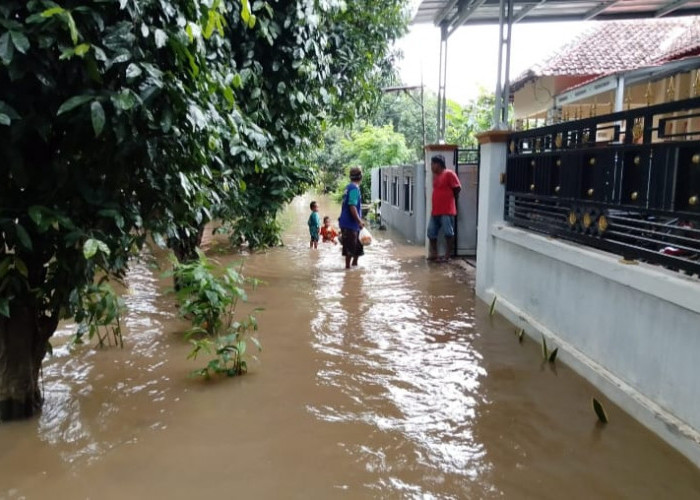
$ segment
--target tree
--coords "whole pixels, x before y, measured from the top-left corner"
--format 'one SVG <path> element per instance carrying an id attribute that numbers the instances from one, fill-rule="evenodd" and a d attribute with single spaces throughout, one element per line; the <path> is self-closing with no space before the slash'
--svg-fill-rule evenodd
<path id="1" fill-rule="evenodd" d="M 412 158 L 412 154 L 406 146 L 404 136 L 393 131 L 391 124 L 380 128 L 367 124 L 362 130 L 351 134 L 351 138 L 342 141 L 342 147 L 349 162 L 348 167 L 358 164 L 363 167 L 364 173 L 361 189 L 361 195 L 364 200 L 370 200 L 370 186 L 371 178 L 369 170 L 378 167 L 403 164 Z"/>
<path id="2" fill-rule="evenodd" d="M 0 413 L 0 420 L 29 416 L 41 405 L 37 374 L 58 321 L 78 313 L 96 274 L 120 278 L 150 232 L 158 241 L 166 239 L 183 259 L 192 254 L 206 222 L 216 216 L 224 218 L 252 244 L 268 244 L 276 237 L 274 217 L 283 204 L 314 178 L 305 158 L 327 117 L 348 121 L 380 94 L 375 84 L 391 62 L 390 43 L 407 25 L 402 1 L 372 2 L 254 2 L 243 0 L 119 0 L 65 0 L 63 6 L 49 0 L 7 0 L 0 5 L 0 146 L 4 158 L 0 166 Z"/>

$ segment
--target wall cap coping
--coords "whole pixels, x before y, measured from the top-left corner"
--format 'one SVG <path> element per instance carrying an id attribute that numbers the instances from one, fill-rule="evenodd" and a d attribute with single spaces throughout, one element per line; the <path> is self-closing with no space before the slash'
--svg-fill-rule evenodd
<path id="1" fill-rule="evenodd" d="M 623 264 L 619 256 L 572 242 L 551 238 L 501 223 L 492 226 L 490 233 L 494 237 L 522 247 L 537 253 L 598 275 L 606 279 L 634 289 L 689 310 L 700 315 L 700 282 L 692 278 L 640 262 L 635 265 Z"/>
<path id="2" fill-rule="evenodd" d="M 432 144 L 424 146 L 424 152 L 433 151 L 453 151 L 458 149 L 458 145 L 454 144 Z"/>
<path id="3" fill-rule="evenodd" d="M 507 142 L 508 138 L 513 132 L 509 130 L 491 130 L 484 132 L 480 133 L 476 135 L 479 144 L 496 143 L 503 143 Z"/>

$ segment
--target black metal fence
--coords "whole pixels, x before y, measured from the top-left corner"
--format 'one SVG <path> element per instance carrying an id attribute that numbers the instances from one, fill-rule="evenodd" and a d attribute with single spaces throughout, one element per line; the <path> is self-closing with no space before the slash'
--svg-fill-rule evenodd
<path id="1" fill-rule="evenodd" d="M 639 259 L 700 276 L 700 97 L 558 124 L 511 134 L 506 173 L 505 219 L 515 225 L 615 253 L 629 260 Z"/>

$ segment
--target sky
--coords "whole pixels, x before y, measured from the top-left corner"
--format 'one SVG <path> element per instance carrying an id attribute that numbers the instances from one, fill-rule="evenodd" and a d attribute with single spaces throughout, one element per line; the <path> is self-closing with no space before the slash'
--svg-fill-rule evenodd
<path id="1" fill-rule="evenodd" d="M 499 31 L 497 25 L 491 26 L 462 26 L 448 39 L 448 50 L 446 92 L 447 98 L 465 104 L 478 95 L 479 86 L 483 86 L 491 93 L 495 90 L 497 74 Z M 557 49 L 582 32 L 591 23 L 579 22 L 560 23 L 516 24 L 513 28 L 510 77 L 511 81 L 534 64 L 548 57 Z M 437 93 L 439 82 L 440 29 L 430 24 L 411 25 L 410 32 L 397 43 L 397 48 L 403 52 L 403 60 L 398 63 L 400 75 L 405 85 L 420 85 L 422 72 L 424 85 Z"/>

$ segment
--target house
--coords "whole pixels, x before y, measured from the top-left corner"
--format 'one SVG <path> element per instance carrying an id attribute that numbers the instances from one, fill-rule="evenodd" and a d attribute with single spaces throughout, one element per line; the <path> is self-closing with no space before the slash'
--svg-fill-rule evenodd
<path id="1" fill-rule="evenodd" d="M 596 22 L 576 39 L 557 50 L 553 55 L 524 72 L 510 84 L 517 128 L 558 122 L 598 115 L 697 96 L 700 83 L 700 16 L 670 18 Z"/>

